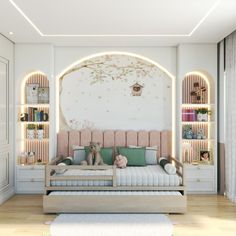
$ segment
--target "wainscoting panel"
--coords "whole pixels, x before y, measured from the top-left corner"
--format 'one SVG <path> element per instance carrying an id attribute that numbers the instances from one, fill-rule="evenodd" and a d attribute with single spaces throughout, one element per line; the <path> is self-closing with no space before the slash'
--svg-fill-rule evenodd
<path id="1" fill-rule="evenodd" d="M 9 153 L 1 153 L 0 156 L 0 191 L 1 191 L 9 185 L 9 170 L 8 172 L 9 168 Z"/>

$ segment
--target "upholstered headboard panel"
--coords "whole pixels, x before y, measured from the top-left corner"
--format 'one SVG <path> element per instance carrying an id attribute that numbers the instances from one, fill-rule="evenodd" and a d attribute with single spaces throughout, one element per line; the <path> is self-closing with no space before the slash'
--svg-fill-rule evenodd
<path id="1" fill-rule="evenodd" d="M 102 146 L 106 147 L 115 146 L 126 146 L 130 145 L 143 146 L 158 146 L 158 151 L 157 156 L 171 156 L 171 131 L 117 131 L 109 130 L 105 131 L 95 130 L 93 131 L 85 129 L 80 131 L 62 131 L 58 133 L 57 138 L 57 152 L 58 156 L 73 156 L 73 145 L 87 146 L 92 141 L 96 142 L 100 142 Z"/>

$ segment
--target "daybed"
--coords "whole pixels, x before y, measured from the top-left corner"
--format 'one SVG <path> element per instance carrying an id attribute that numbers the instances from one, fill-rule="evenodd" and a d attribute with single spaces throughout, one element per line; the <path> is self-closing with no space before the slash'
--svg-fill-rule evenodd
<path id="1" fill-rule="evenodd" d="M 43 207 L 45 213 L 73 212 L 82 213 L 88 212 L 93 213 L 104 213 L 108 212 L 117 213 L 184 213 L 186 210 L 186 199 L 184 181 L 184 166 L 171 156 L 171 132 L 167 131 L 138 131 L 98 131 L 82 130 L 80 131 L 60 132 L 58 135 L 58 157 L 46 166 L 45 183 L 45 194 L 43 198 Z M 62 157 L 73 156 L 73 145 L 87 146 L 90 141 L 99 142 L 106 147 L 113 147 L 134 145 L 137 146 L 157 146 L 157 158 L 161 156 L 168 157 L 177 168 L 177 175 L 168 175 L 160 165 L 155 165 L 140 167 L 128 167 L 125 169 L 119 169 L 112 165 L 100 166 L 95 167 L 91 166 L 72 165 L 68 166 L 56 166 Z M 61 170 L 56 174 L 55 170 Z"/>

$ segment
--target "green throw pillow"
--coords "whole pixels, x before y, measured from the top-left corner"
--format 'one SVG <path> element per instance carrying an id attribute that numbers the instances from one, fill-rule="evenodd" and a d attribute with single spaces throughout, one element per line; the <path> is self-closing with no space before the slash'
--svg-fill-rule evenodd
<path id="1" fill-rule="evenodd" d="M 105 164 L 109 165 L 113 165 L 113 148 L 109 147 L 105 147 L 107 148 L 101 148 L 100 152 L 102 157 Z"/>
<path id="2" fill-rule="evenodd" d="M 113 148 L 111 147 L 105 147 L 100 149 L 100 153 L 105 164 L 109 165 L 113 165 Z M 84 147 L 86 155 L 86 157 L 88 156 L 89 152 L 89 146 L 85 146 L 87 147 Z"/>
<path id="3" fill-rule="evenodd" d="M 127 165 L 130 166 L 146 166 L 145 155 L 145 148 L 132 148 L 122 147 L 118 147 L 118 153 L 126 157 L 128 161 Z"/>

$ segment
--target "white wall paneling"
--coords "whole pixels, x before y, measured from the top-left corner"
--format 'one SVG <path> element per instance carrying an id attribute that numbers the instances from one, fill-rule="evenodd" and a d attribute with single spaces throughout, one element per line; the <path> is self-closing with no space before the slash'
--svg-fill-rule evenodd
<path id="1" fill-rule="evenodd" d="M 13 186 L 13 162 L 13 114 L 13 87 L 13 69 L 14 45 L 8 40 L 0 35 L 0 131 L 1 129 L 0 136 L 0 204 L 10 197 L 14 193 Z"/>

